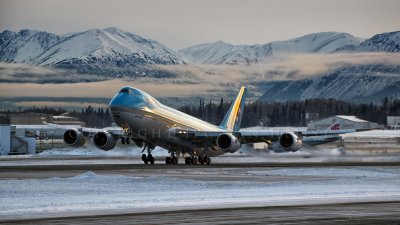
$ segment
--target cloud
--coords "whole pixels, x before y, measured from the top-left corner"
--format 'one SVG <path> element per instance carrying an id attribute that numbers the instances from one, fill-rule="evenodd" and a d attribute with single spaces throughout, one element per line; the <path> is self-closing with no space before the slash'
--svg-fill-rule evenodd
<path id="1" fill-rule="evenodd" d="M 174 72 L 180 75 L 177 79 L 182 81 L 215 84 L 224 84 L 245 83 L 257 81 L 297 80 L 305 79 L 331 72 L 337 69 L 350 66 L 365 65 L 384 65 L 393 66 L 400 65 L 400 53 L 338 53 L 336 54 L 297 54 L 279 55 L 265 63 L 246 65 L 172 65 L 160 66 L 158 68 Z"/>
<path id="2" fill-rule="evenodd" d="M 374 64 L 400 66 L 400 54 L 396 53 L 342 53 L 338 54 L 310 54 L 282 55 L 266 63 L 249 65 L 158 65 L 157 68 L 178 74 L 175 78 L 167 78 L 163 79 L 148 77 L 125 79 L 117 79 L 84 83 L 52 83 L 48 84 L 30 83 L 18 83 L 0 82 L 0 97 L 20 97 L 24 96 L 35 97 L 45 96 L 58 97 L 102 97 L 111 98 L 122 86 L 132 86 L 143 90 L 156 97 L 224 96 L 234 95 L 241 85 L 248 85 L 252 94 L 257 94 L 258 89 L 252 84 L 262 81 L 274 81 L 313 78 L 346 66 L 367 65 Z M 51 77 L 58 72 L 55 76 L 71 76 L 61 71 L 50 68 L 34 67 L 12 64 L 0 64 L 0 77 L 8 77 L 12 79 L 15 74 L 22 74 L 25 70 L 34 71 L 37 76 Z"/>
<path id="3" fill-rule="evenodd" d="M 26 82 L 33 83 L 52 83 L 75 82 L 83 82 L 104 80 L 104 78 L 95 75 L 79 74 L 75 73 L 70 70 L 67 70 L 50 67 L 45 67 L 33 66 L 24 64 L 4 63 L 0 63 L 0 82 L 5 82 L 22 83 Z"/>

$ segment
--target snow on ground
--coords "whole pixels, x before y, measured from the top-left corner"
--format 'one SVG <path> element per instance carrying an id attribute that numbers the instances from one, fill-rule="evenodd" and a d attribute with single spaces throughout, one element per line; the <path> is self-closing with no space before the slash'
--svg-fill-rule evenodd
<path id="1" fill-rule="evenodd" d="M 167 176 L 136 177 L 117 175 L 99 175 L 89 171 L 74 177 L 64 178 L 0 180 L 0 217 L 7 218 L 25 217 L 43 215 L 47 216 L 56 215 L 94 213 L 99 210 L 105 212 L 123 210 L 131 212 L 204 208 L 238 207 L 251 206 L 271 206 L 331 203 L 361 202 L 370 201 L 400 201 L 400 171 L 396 169 L 374 167 L 338 168 L 302 168 L 268 169 L 243 171 L 249 176 L 259 177 L 260 181 L 210 181 L 172 178 Z M 286 176 L 295 178 L 279 181 L 270 178 Z M 269 177 L 270 181 L 262 181 L 262 177 Z M 201 172 L 207 173 L 207 169 Z M 309 179 L 313 177 L 317 179 Z"/>
<path id="2" fill-rule="evenodd" d="M 303 163 L 326 162 L 400 162 L 400 154 L 396 153 L 390 154 L 372 154 L 368 152 L 356 154 L 334 146 L 321 148 L 305 148 L 295 152 L 276 152 L 265 149 L 259 149 L 243 146 L 240 151 L 233 153 L 228 153 L 211 159 L 213 164 L 224 163 Z M 47 150 L 39 154 L 35 155 L 0 156 L 0 168 L 3 166 L 20 166 L 43 165 L 73 165 L 96 164 L 143 164 L 141 157 L 141 149 L 137 148 L 126 149 L 118 148 L 108 151 L 104 151 L 94 148 L 64 148 Z M 156 159 L 156 164 L 164 164 L 164 157 L 169 156 L 168 152 L 164 149 L 158 147 L 152 152 Z M 182 156 L 179 160 L 179 164 L 185 164 Z"/>
<path id="3" fill-rule="evenodd" d="M 94 156 L 115 157 L 139 157 L 143 154 L 141 151 L 142 149 L 137 147 L 125 148 L 116 147 L 109 151 L 104 151 L 93 146 L 89 147 L 73 148 L 52 149 L 44 151 L 37 155 L 45 157 L 58 156 Z M 152 156 L 169 156 L 168 151 L 160 147 L 156 147 L 152 152 Z"/>

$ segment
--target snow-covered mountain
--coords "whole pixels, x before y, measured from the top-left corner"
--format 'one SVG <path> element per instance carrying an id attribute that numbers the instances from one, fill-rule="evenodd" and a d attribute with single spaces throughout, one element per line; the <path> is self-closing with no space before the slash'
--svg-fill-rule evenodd
<path id="1" fill-rule="evenodd" d="M 385 97 L 389 97 L 400 98 L 400 64 L 386 64 L 344 64 L 340 67 L 326 73 L 312 78 L 300 80 L 296 79 L 296 75 L 293 75 L 294 80 L 282 81 L 262 81 L 254 84 L 259 87 L 259 92 L 264 93 L 260 98 L 262 100 L 271 101 L 282 101 L 315 98 L 332 98 L 356 102 L 378 102 Z M 321 53 L 354 52 L 400 52 L 400 32 L 391 32 L 376 35 L 369 39 L 364 40 L 345 33 L 325 32 L 321 33 L 316 33 L 285 41 L 278 41 L 269 43 L 262 45 L 232 45 L 221 41 L 193 46 L 179 51 L 187 61 L 199 64 L 249 64 L 267 62 L 268 60 L 281 59 L 287 54 Z M 269 73 L 274 73 L 274 71 L 269 71 Z"/>
<path id="2" fill-rule="evenodd" d="M 250 64 L 266 62 L 271 59 L 278 59 L 285 54 L 356 52 L 400 52 L 400 31 L 378 34 L 369 39 L 364 40 L 345 33 L 327 32 L 310 34 L 302 37 L 284 41 L 277 41 L 265 44 L 251 45 L 234 45 L 219 41 L 212 43 L 198 45 L 184 49 L 178 53 L 156 42 L 116 28 L 108 28 L 103 30 L 95 29 L 61 36 L 41 31 L 29 30 L 22 30 L 18 32 L 4 31 L 0 33 L 0 62 L 13 63 L 20 63 L 37 66 L 65 69 L 39 75 L 40 70 L 31 73 L 23 67 L 12 75 L 1 74 L 0 82 L 76 82 L 102 80 L 125 76 L 129 77 L 146 76 L 163 78 L 176 76 L 176 72 L 163 70 L 147 66 L 161 64 L 168 65 L 192 63 L 201 64 Z M 283 100 L 315 98 L 333 98 L 351 101 L 378 101 L 386 96 L 400 98 L 400 64 L 393 63 L 386 65 L 378 63 L 374 64 L 341 64 L 333 70 L 310 79 L 298 80 L 295 72 L 291 81 L 249 81 L 259 88 L 257 93 L 264 93 L 261 100 Z M 86 76 L 80 74 L 91 74 Z"/>
<path id="3" fill-rule="evenodd" d="M 25 29 L 20 31 L 17 33 L 7 30 L 0 33 L 0 61 L 10 63 L 20 63 L 33 64 L 36 58 L 48 49 L 53 46 L 67 39 L 50 33 L 32 30 Z"/>
<path id="4" fill-rule="evenodd" d="M 385 97 L 392 97 L 398 99 L 400 98 L 400 64 L 398 65 L 363 65 L 344 67 L 312 79 L 285 81 L 275 81 L 263 83 L 261 89 L 266 90 L 259 100 L 272 101 L 303 100 L 313 98 L 331 98 L 353 102 L 379 102 Z"/>
<path id="5" fill-rule="evenodd" d="M 265 82 L 262 88 L 265 92 L 260 99 L 265 100 L 278 100 L 282 101 L 291 100 L 315 98 L 333 98 L 347 101 L 360 102 L 379 102 L 385 97 L 400 98 L 400 62 L 396 64 L 373 64 L 347 65 L 312 79 L 272 82 Z M 376 35 L 356 45 L 349 45 L 339 48 L 334 52 L 385 52 L 396 53 L 400 52 L 400 31 L 395 31 Z"/>
<path id="6" fill-rule="evenodd" d="M 378 34 L 369 39 L 366 40 L 362 42 L 358 45 L 345 46 L 337 50 L 340 51 L 361 52 L 400 52 L 400 31 L 396 31 L 394 32 L 390 32 L 386 33 Z"/>
<path id="7" fill-rule="evenodd" d="M 328 32 L 323 32 L 321 33 L 314 33 L 301 37 L 284 41 L 277 41 L 265 44 L 251 45 L 232 45 L 221 41 L 210 43 L 197 45 L 178 51 L 187 61 L 199 64 L 246 64 L 263 62 L 274 56 L 277 56 L 282 54 L 305 53 L 331 53 L 343 48 L 353 46 L 358 46 L 363 40 L 346 33 Z"/>
<path id="8" fill-rule="evenodd" d="M 184 62 L 179 54 L 153 40 L 145 39 L 137 35 L 120 30 L 116 28 L 108 28 L 103 30 L 95 29 L 69 35 L 60 36 L 45 32 L 30 30 L 22 30 L 17 33 L 10 31 L 5 31 L 0 34 L 0 61 L 11 63 L 23 63 L 38 66 L 51 66 L 61 68 L 75 69 L 78 72 L 97 74 L 111 73 L 110 75 L 127 73 L 133 67 L 152 64 L 183 64 Z M 127 68 L 126 72 L 123 68 Z"/>

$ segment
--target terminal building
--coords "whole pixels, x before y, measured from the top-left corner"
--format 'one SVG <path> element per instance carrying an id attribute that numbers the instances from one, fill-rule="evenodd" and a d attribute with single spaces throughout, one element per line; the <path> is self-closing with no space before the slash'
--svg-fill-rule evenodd
<path id="1" fill-rule="evenodd" d="M 357 116 L 353 116 L 335 115 L 337 116 L 333 116 L 312 122 L 308 123 L 307 127 L 309 131 L 310 130 L 325 130 L 329 128 L 331 125 L 339 124 L 338 125 L 335 129 L 358 129 L 365 130 L 376 129 L 380 126 L 376 123 L 371 122 L 355 117 Z"/>

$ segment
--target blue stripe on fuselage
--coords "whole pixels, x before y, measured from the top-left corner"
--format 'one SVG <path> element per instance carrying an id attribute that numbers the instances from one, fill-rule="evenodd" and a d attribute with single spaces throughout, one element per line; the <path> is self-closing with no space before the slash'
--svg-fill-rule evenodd
<path id="1" fill-rule="evenodd" d="M 109 105 L 110 107 L 115 106 L 121 107 L 132 108 L 140 109 L 144 107 L 148 107 L 151 108 L 151 104 L 148 101 L 146 96 L 140 91 L 136 89 L 129 87 L 123 87 L 120 92 L 116 94 L 110 102 Z"/>

